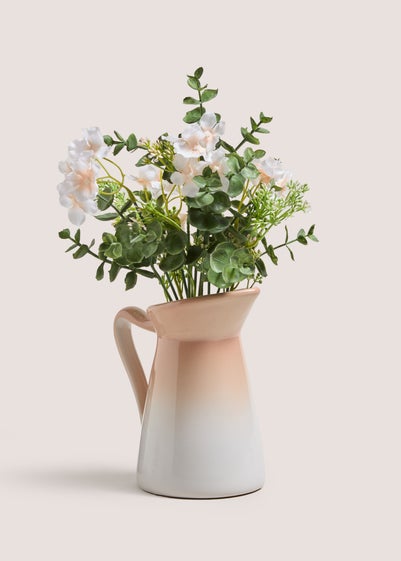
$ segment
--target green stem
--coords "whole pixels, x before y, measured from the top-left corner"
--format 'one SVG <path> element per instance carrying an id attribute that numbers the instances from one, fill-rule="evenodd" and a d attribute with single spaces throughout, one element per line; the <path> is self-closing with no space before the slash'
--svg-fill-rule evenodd
<path id="1" fill-rule="evenodd" d="M 181 269 L 181 274 L 183 285 L 187 299 L 189 296 L 189 292 L 187 283 L 185 277 L 185 273 L 183 269 Z"/>
<path id="2" fill-rule="evenodd" d="M 169 274 L 167 273 L 165 273 L 165 275 L 167 279 L 173 293 L 176 300 L 179 300 L 180 298 L 178 295 L 171 278 Z M 180 294 L 182 300 L 182 293 L 179 288 L 178 284 L 177 283 L 177 289 L 180 293 Z"/>
<path id="3" fill-rule="evenodd" d="M 167 289 L 167 288 L 164 283 L 162 278 L 158 272 L 157 271 L 154 265 L 152 263 L 151 268 L 156 276 L 157 280 L 158 278 L 159 283 L 162 287 L 165 294 L 166 298 L 168 301 L 172 301 L 173 299 Z"/>
<path id="4" fill-rule="evenodd" d="M 244 138 L 237 146 L 238 147 L 235 147 L 234 151 L 237 152 L 239 148 L 240 148 L 248 141 Z M 256 128 L 252 127 L 251 133 L 255 132 L 258 127 L 262 124 L 262 121 L 259 121 L 259 123 L 257 123 Z"/>
<path id="5" fill-rule="evenodd" d="M 284 243 L 274 247 L 273 249 L 275 250 L 285 246 L 287 246 L 293 243 L 298 241 L 298 239 L 296 238 L 288 242 L 286 242 Z M 262 254 L 263 256 L 266 252 Z"/>

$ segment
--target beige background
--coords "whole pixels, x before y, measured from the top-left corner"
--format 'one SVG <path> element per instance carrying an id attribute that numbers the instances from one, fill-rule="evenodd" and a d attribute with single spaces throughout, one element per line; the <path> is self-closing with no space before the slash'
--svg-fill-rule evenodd
<path id="1" fill-rule="evenodd" d="M 167 2 L 163 3 L 91 1 L 62 3 L 41 1 L 10 4 L 2 16 L 2 120 L 1 307 L 2 335 L 0 405 L 0 559 L 8 560 L 135 559 L 253 559 L 327 561 L 397 561 L 401 558 L 400 525 L 400 455 L 399 268 L 400 148 L 399 15 L 396 1 L 276 2 Z M 264 440 L 268 480 L 262 492 L 228 501 L 184 501 L 158 498 L 136 490 L 134 474 L 140 428 L 134 399 L 113 344 L 111 326 L 115 311 L 126 305 L 147 306 L 162 299 L 157 287 L 143 281 L 134 292 L 124 293 L 121 280 L 111 285 L 94 281 L 95 263 L 89 258 L 74 263 L 55 233 L 67 225 L 66 211 L 58 206 L 55 188 L 60 179 L 56 163 L 64 157 L 67 143 L 86 125 L 156 137 L 161 132 L 179 133 L 184 110 L 185 74 L 203 64 L 210 87 L 220 87 L 220 95 L 210 107 L 222 112 L 227 124 L 227 138 L 235 142 L 249 116 L 262 110 L 275 117 L 263 145 L 311 185 L 312 212 L 290 225 L 292 231 L 315 222 L 321 244 L 296 248 L 296 264 L 283 253 L 279 268 L 273 269 L 243 334 L 248 367 Z M 146 365 L 150 364 L 154 342 L 151 333 L 136 334 Z M 96 227 L 90 220 L 82 230 L 89 240 Z"/>

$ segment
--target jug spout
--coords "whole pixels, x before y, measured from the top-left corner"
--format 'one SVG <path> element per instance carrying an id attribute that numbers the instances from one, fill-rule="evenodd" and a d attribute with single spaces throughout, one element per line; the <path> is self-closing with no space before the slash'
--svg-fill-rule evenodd
<path id="1" fill-rule="evenodd" d="M 257 287 L 213 295 L 187 299 L 164 304 L 155 305 L 148 308 L 148 315 L 159 337 L 166 337 L 183 341 L 194 340 L 220 340 L 238 336 L 245 320 L 252 306 L 260 291 Z"/>

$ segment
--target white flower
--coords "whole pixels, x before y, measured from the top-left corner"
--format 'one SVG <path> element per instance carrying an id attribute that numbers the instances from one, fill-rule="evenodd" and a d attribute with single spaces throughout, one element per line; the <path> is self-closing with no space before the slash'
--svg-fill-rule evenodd
<path id="1" fill-rule="evenodd" d="M 79 160 L 74 163 L 73 168 L 65 177 L 64 181 L 58 185 L 58 190 L 61 195 L 74 194 L 74 198 L 83 202 L 89 199 L 93 200 L 96 196 L 98 192 L 98 188 L 96 180 L 100 173 L 100 167 L 94 162 Z M 65 163 L 67 168 L 69 166 L 68 161 L 63 163 Z"/>
<path id="2" fill-rule="evenodd" d="M 197 157 L 205 154 L 214 149 L 220 137 L 224 132 L 225 124 L 221 122 L 217 123 L 216 117 L 214 113 L 205 113 L 201 118 L 199 122 L 189 125 L 183 132 L 179 138 L 171 137 L 166 137 L 174 146 L 176 153 L 188 158 Z"/>
<path id="3" fill-rule="evenodd" d="M 168 139 L 173 145 L 176 153 L 188 158 L 201 156 L 206 150 L 202 144 L 205 139 L 205 135 L 199 124 L 195 123 L 188 126 L 182 133 L 180 138 L 168 137 Z"/>
<path id="4" fill-rule="evenodd" d="M 97 205 L 95 201 L 90 199 L 80 200 L 77 199 L 74 192 L 68 193 L 60 193 L 60 204 L 65 207 L 69 208 L 68 215 L 69 219 L 74 225 L 79 226 L 84 222 L 85 218 L 85 214 L 96 214 L 98 211 Z"/>
<path id="5" fill-rule="evenodd" d="M 173 160 L 173 164 L 177 171 L 172 173 L 171 178 L 172 183 L 182 187 L 182 192 L 184 196 L 195 197 L 199 191 L 200 187 L 193 180 L 194 176 L 201 175 L 204 168 L 207 164 L 206 162 L 200 161 L 196 158 L 186 158 L 180 154 L 176 154 Z"/>
<path id="6" fill-rule="evenodd" d="M 222 190 L 227 192 L 229 184 L 229 181 L 225 174 L 229 171 L 227 160 L 225 156 L 225 152 L 223 148 L 219 148 L 205 155 L 205 160 L 212 171 L 218 173 L 220 180 L 222 184 Z"/>
<path id="7" fill-rule="evenodd" d="M 72 162 L 74 162 L 80 159 L 102 158 L 107 154 L 110 148 L 104 143 L 103 137 L 98 127 L 91 127 L 83 130 L 83 138 L 71 142 L 69 146 L 69 155 Z"/>
<path id="8" fill-rule="evenodd" d="M 137 168 L 136 175 L 131 175 L 127 177 L 134 182 L 135 188 L 141 190 L 143 189 L 151 191 L 153 193 L 158 191 L 161 187 L 161 177 L 162 173 L 161 169 L 156 166 L 152 164 L 148 164 Z"/>
<path id="9" fill-rule="evenodd" d="M 253 162 L 260 174 L 255 183 L 261 182 L 267 184 L 271 183 L 281 188 L 281 192 L 283 192 L 292 178 L 292 173 L 288 170 L 283 170 L 280 160 L 272 158 L 268 156 L 263 160 L 256 160 Z"/>
<path id="10" fill-rule="evenodd" d="M 203 145 L 207 152 L 215 149 L 216 144 L 222 134 L 224 134 L 225 127 L 225 123 L 221 121 L 217 123 L 216 114 L 212 113 L 205 113 L 201 118 L 199 123 L 204 135 Z"/>

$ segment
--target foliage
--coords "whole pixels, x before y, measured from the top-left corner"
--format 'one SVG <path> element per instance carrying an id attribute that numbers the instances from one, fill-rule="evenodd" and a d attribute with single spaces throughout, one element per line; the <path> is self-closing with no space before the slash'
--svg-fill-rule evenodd
<path id="1" fill-rule="evenodd" d="M 129 179 L 115 161 L 105 157 L 96 144 L 87 136 L 86 151 L 62 164 L 66 179 L 59 189 L 61 202 L 69 198 L 64 206 L 78 205 L 86 213 L 77 171 L 85 156 L 91 169 L 97 170 L 95 200 L 97 208 L 96 219 L 112 225 L 112 231 L 104 231 L 98 250 L 94 251 L 95 239 L 89 244 L 82 243 L 80 229 L 73 235 L 68 228 L 59 232 L 59 237 L 73 242 L 68 248 L 76 260 L 88 255 L 101 260 L 96 272 L 96 280 L 103 280 L 106 270 L 111 283 L 123 272 L 126 290 L 132 289 L 140 277 L 156 279 L 162 287 L 167 301 L 223 291 L 231 291 L 243 286 L 249 287 L 261 282 L 268 274 L 265 259 L 274 266 L 278 263 L 277 249 L 285 247 L 293 260 L 292 244 L 307 245 L 309 240 L 317 241 L 313 225 L 306 231 L 302 228 L 292 240 L 285 225 L 285 242 L 275 246 L 269 243 L 269 231 L 298 213 L 309 209 L 304 197 L 308 186 L 292 179 L 290 173 L 283 169 L 279 161 L 266 155 L 266 151 L 259 148 L 259 135 L 270 132 L 263 126 L 273 120 L 260 112 L 259 118 L 250 118 L 250 126 L 241 128 L 241 139 L 235 147 L 222 138 L 224 125 L 219 114 L 206 112 L 205 104 L 216 97 L 218 90 L 201 84 L 203 69 L 199 68 L 187 78 L 187 84 L 196 94 L 183 98 L 184 105 L 194 105 L 183 117 L 189 127 L 175 138 L 163 133 L 154 143 L 147 139 L 138 139 L 134 132 L 125 138 L 118 132 L 103 137 L 103 144 L 116 155 L 125 148 L 129 153 L 143 152 L 136 164 L 136 175 Z M 78 187 L 70 191 L 73 178 Z"/>

